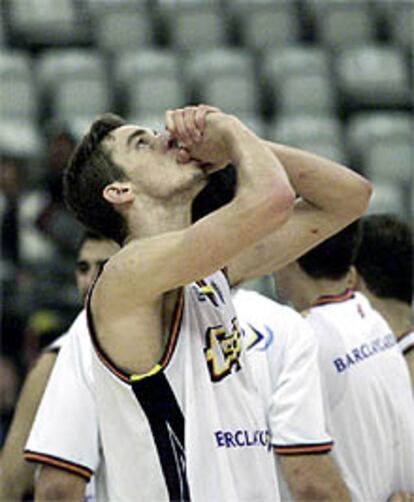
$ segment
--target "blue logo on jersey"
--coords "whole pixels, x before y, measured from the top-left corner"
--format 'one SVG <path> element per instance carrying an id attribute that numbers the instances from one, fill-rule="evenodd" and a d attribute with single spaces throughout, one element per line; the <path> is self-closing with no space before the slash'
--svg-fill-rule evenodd
<path id="1" fill-rule="evenodd" d="M 215 432 L 215 438 L 217 447 L 222 448 L 232 448 L 257 447 L 265 447 L 270 449 L 270 435 L 268 430 L 254 430 L 254 431 L 243 429 L 239 429 L 235 431 L 226 431 L 220 430 Z"/>
<path id="2" fill-rule="evenodd" d="M 381 338 L 376 338 L 376 339 L 352 349 L 351 351 L 340 357 L 336 358 L 332 361 L 338 374 L 341 373 L 348 369 L 352 366 L 361 362 L 375 355 L 391 348 L 397 344 L 394 335 L 390 333 Z"/>
<path id="3" fill-rule="evenodd" d="M 271 344 L 273 343 L 274 339 L 274 332 L 269 326 L 265 325 L 263 326 L 265 334 L 263 333 L 249 323 L 246 325 L 249 329 L 249 338 L 247 342 L 247 350 L 254 349 L 260 351 L 266 351 Z M 245 330 L 243 330 L 244 336 L 248 335 Z"/>

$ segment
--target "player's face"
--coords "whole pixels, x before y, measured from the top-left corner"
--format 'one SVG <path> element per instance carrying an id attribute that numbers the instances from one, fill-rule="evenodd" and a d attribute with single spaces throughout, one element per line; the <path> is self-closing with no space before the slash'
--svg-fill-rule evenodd
<path id="1" fill-rule="evenodd" d="M 108 259 L 119 250 L 119 246 L 115 242 L 108 240 L 99 241 L 90 239 L 85 241 L 80 250 L 76 264 L 75 275 L 78 289 L 82 303 L 84 303 L 88 290 L 97 274 Z"/>
<path id="2" fill-rule="evenodd" d="M 146 128 L 134 125 L 125 125 L 114 130 L 105 141 L 105 145 L 110 153 L 112 159 L 117 165 L 122 166 L 129 179 L 134 185 L 137 193 L 144 193 L 159 198 L 168 198 L 176 192 L 183 192 L 202 182 L 200 189 L 205 183 L 206 175 L 197 161 L 192 160 L 185 163 L 180 163 L 180 149 L 175 141 L 171 139 L 168 133 L 158 133 Z"/>

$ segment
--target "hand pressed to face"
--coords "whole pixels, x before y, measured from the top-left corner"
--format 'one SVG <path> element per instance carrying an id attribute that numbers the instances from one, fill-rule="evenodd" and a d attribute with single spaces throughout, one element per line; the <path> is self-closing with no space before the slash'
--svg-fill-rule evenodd
<path id="1" fill-rule="evenodd" d="M 187 162 L 191 159 L 196 159 L 202 163 L 202 167 L 206 169 L 210 172 L 223 167 L 230 162 L 229 147 L 225 132 L 225 125 L 231 117 L 219 111 L 217 108 L 205 105 L 201 105 L 196 107 L 188 107 L 181 109 L 167 111 L 165 116 L 166 124 L 166 128 L 170 133 L 172 138 L 176 139 L 183 147 L 180 152 L 180 161 Z"/>

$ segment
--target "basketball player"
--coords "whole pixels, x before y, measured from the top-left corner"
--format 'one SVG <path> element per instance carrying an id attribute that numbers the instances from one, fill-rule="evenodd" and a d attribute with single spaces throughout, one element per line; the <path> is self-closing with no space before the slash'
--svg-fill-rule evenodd
<path id="1" fill-rule="evenodd" d="M 354 223 L 324 242 L 294 262 L 275 274 L 278 293 L 284 298 L 290 300 L 297 310 L 304 312 L 319 341 L 319 355 L 328 431 L 335 441 L 333 453 L 354 500 L 386 500 L 397 491 L 414 492 L 414 406 L 408 370 L 390 327 L 363 295 L 347 288 L 352 281 L 351 266 L 355 257 L 360 236 L 358 223 Z"/>
<path id="2" fill-rule="evenodd" d="M 370 192 L 369 184 L 360 176 L 332 162 L 282 146 L 265 144 L 235 118 L 204 106 L 168 112 L 166 119 L 169 134 L 157 134 L 112 118 L 97 122 L 76 153 L 66 176 L 67 199 L 84 223 L 106 232 L 125 246 L 108 264 L 93 288 L 88 308 L 88 321 L 94 345 L 93 364 L 99 423 L 108 475 L 109 498 L 119 500 L 135 500 L 138 494 L 142 500 L 188 499 L 201 500 L 274 500 L 277 495 L 273 477 L 274 467 L 268 446 L 265 413 L 245 360 L 244 345 L 232 305 L 226 275 L 216 271 L 228 264 L 227 276 L 233 284 L 287 262 L 357 217 L 365 210 Z M 231 161 L 236 165 L 238 179 L 237 193 L 233 201 L 195 224 L 190 224 L 192 199 L 203 187 L 208 173 Z M 303 198 L 293 210 L 293 188 Z M 267 236 L 270 240 L 252 248 L 253 244 Z"/>
<path id="3" fill-rule="evenodd" d="M 392 329 L 409 366 L 413 384 L 414 382 L 414 323 L 412 307 L 413 291 L 413 238 L 410 226 L 393 214 L 372 214 L 362 218 L 362 240 L 355 263 L 357 273 L 355 287 L 367 297 L 374 308 L 382 314 Z"/>
<path id="4" fill-rule="evenodd" d="M 276 303 L 254 292 L 237 288 L 233 295 L 233 299 L 247 345 L 248 362 L 252 368 L 257 387 L 262 395 L 271 423 L 271 440 L 278 458 L 281 471 L 290 488 L 290 492 L 298 499 L 341 497 L 344 486 L 329 458 L 320 454 L 329 452 L 332 442 L 325 433 L 317 358 L 316 341 L 305 321 L 294 310 Z M 81 314 L 69 332 L 69 339 L 61 352 L 46 390 L 28 443 L 27 448 L 78 465 L 88 466 L 90 472 L 84 471 L 85 481 L 81 480 L 79 473 L 51 470 L 47 478 L 43 476 L 37 488 L 45 499 L 48 493 L 54 498 L 70 498 L 77 485 L 83 482 L 86 487 L 91 472 L 99 471 L 94 478 L 97 492 L 97 500 L 105 500 L 105 471 L 99 447 L 99 435 L 93 391 L 94 385 L 91 369 L 91 344 L 88 337 L 85 314 Z M 194 201 L 192 209 L 192 221 L 197 220 L 227 203 L 233 198 L 235 186 L 234 169 L 229 167 L 210 176 L 208 185 Z M 65 394 L 63 400 L 61 390 L 65 385 Z"/>
<path id="5" fill-rule="evenodd" d="M 59 351 L 66 339 L 67 335 L 62 335 L 48 347 L 44 351 L 39 357 L 35 365 L 29 373 L 22 389 L 11 426 L 2 451 L 0 471 L 0 500 L 21 500 L 26 493 L 33 489 L 34 473 L 34 466 L 24 461 L 22 453 L 34 418 L 44 391 L 57 357 Z M 117 244 L 95 233 L 86 231 L 79 245 L 75 271 L 76 282 L 82 304 L 84 303 L 88 289 L 96 275 L 107 259 L 119 249 Z"/>

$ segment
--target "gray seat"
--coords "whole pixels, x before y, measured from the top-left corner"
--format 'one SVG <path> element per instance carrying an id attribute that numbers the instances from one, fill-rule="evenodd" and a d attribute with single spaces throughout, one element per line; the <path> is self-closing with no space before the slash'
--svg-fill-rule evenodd
<path id="1" fill-rule="evenodd" d="M 292 145 L 298 145 L 319 141 L 342 146 L 342 128 L 338 119 L 334 116 L 320 115 L 313 115 L 294 115 L 282 116 L 274 121 L 269 127 L 268 132 L 269 137 L 275 141 Z"/>
<path id="2" fill-rule="evenodd" d="M 226 25 L 226 21 L 221 11 L 219 2 L 212 1 L 208 2 L 194 1 L 190 1 L 168 2 L 164 1 L 159 3 L 159 11 L 162 19 L 169 33 L 171 45 L 176 49 L 189 50 L 221 46 L 227 44 Z"/>
<path id="3" fill-rule="evenodd" d="M 145 75 L 135 81 L 130 81 L 125 86 L 126 98 L 124 114 L 129 115 L 151 115 L 164 113 L 166 109 L 182 107 L 187 103 L 187 96 L 182 82 L 177 76 L 169 75 L 147 76 Z"/>
<path id="4" fill-rule="evenodd" d="M 355 157 L 361 157 L 364 151 L 370 148 L 375 144 L 381 143 L 384 141 L 408 141 L 412 140 L 414 128 L 413 116 L 409 113 L 395 111 L 393 112 L 364 112 L 356 114 L 350 119 L 347 129 L 347 142 L 350 149 Z"/>
<path id="5" fill-rule="evenodd" d="M 105 60 L 101 54 L 94 50 L 86 49 L 52 49 L 43 52 L 38 61 L 36 70 L 37 74 L 37 78 L 42 88 L 46 92 L 50 92 L 63 81 L 70 79 L 82 78 L 87 77 L 101 79 L 106 79 L 106 65 Z"/>
<path id="6" fill-rule="evenodd" d="M 124 51 L 129 51 L 151 45 L 154 40 L 154 31 L 152 19 L 149 11 L 142 5 L 112 5 L 104 9 L 97 9 L 92 19 L 94 39 L 99 48 L 109 52 L 116 53 Z"/>
<path id="7" fill-rule="evenodd" d="M 221 109 L 226 112 L 231 113 L 249 115 L 259 114 L 260 108 L 260 91 L 253 76 L 246 75 L 242 78 L 236 74 L 220 74 L 218 75 L 213 75 L 208 79 L 203 82 L 199 89 L 198 97 L 200 102 L 208 103 Z"/>
<path id="8" fill-rule="evenodd" d="M 368 209 L 368 213 L 393 213 L 403 218 L 406 218 L 409 211 L 409 204 L 406 200 L 405 194 L 403 188 L 397 183 L 391 183 L 388 181 L 373 181 L 373 192 Z"/>
<path id="9" fill-rule="evenodd" d="M 114 67 L 115 79 L 118 86 L 130 85 L 131 81 L 151 77 L 166 76 L 178 77 L 180 72 L 178 55 L 173 51 L 168 49 L 162 49 L 148 48 L 137 51 L 133 51 L 122 54 L 116 62 Z"/>
<path id="10" fill-rule="evenodd" d="M 299 75 L 285 76 L 278 86 L 276 98 L 278 109 L 281 113 L 288 114 L 307 113 L 330 114 L 335 111 L 336 103 L 336 90 L 330 77 L 322 74 L 307 74 Z"/>
<path id="11" fill-rule="evenodd" d="M 228 2 L 229 12 L 234 24 L 239 28 L 241 43 L 245 46 L 256 49 L 262 49 L 282 45 L 292 44 L 298 41 L 300 34 L 300 26 L 297 13 L 295 9 L 294 3 L 289 0 L 280 0 L 277 2 L 264 1 L 230 0 Z"/>
<path id="12" fill-rule="evenodd" d="M 413 99 L 409 82 L 408 69 L 402 53 L 396 48 L 389 46 L 372 45 L 344 49 L 337 54 L 335 61 L 339 87 L 345 99 L 356 106 L 365 105 L 386 105 L 390 106 L 409 105 Z"/>
<path id="13" fill-rule="evenodd" d="M 14 34 L 28 43 L 43 44 L 51 45 L 56 44 L 83 43 L 88 36 L 87 24 L 81 14 L 76 8 L 76 3 L 71 0 L 13 0 L 10 4 L 10 16 L 11 28 Z"/>
<path id="14" fill-rule="evenodd" d="M 44 147 L 41 135 L 39 130 L 35 123 L 26 119 L 6 119 L 2 118 L 0 122 L 0 152 L 5 155 L 31 160 L 39 158 L 42 152 Z"/>
<path id="15" fill-rule="evenodd" d="M 111 110 L 112 106 L 110 89 L 108 87 L 106 80 L 87 76 L 64 80 L 58 84 L 56 88 L 53 97 L 53 116 L 62 120 L 68 120 L 74 117 L 83 117 L 92 119 L 101 114 Z"/>
<path id="16" fill-rule="evenodd" d="M 289 47 L 282 47 L 277 50 L 270 49 L 264 53 L 260 73 L 262 82 L 265 87 L 270 98 L 274 101 L 278 98 L 283 99 L 278 92 L 290 94 L 289 82 L 292 78 L 294 82 L 299 82 L 300 87 L 300 80 L 305 77 L 311 80 L 322 81 L 323 88 L 331 87 L 331 75 L 328 55 L 325 50 L 311 46 L 303 46 L 298 45 Z M 332 103 L 330 95 L 332 91 L 328 91 L 329 109 Z M 302 89 L 300 92 L 307 94 L 306 89 Z M 299 113 L 306 112 L 306 110 L 299 111 Z"/>
<path id="17" fill-rule="evenodd" d="M 374 144 L 363 154 L 364 164 L 364 171 L 367 175 L 369 179 L 392 183 L 398 183 L 402 186 L 410 186 L 414 177 L 414 145 L 411 140 L 384 140 Z"/>
<path id="18" fill-rule="evenodd" d="M 399 2 L 393 2 L 393 4 L 386 4 L 384 8 L 386 15 L 385 15 L 392 42 L 407 50 L 414 50 L 414 3 L 411 1 L 401 1 Z"/>
<path id="19" fill-rule="evenodd" d="M 7 118 L 35 120 L 38 110 L 36 83 L 33 75 L 30 58 L 26 53 L 19 51 L 7 51 L 5 50 L 0 52 L 0 117 Z"/>
<path id="20" fill-rule="evenodd" d="M 246 78 L 250 80 L 254 78 L 254 68 L 252 55 L 242 49 L 230 48 L 217 48 L 213 49 L 193 51 L 189 56 L 184 59 L 184 73 L 186 78 L 187 84 L 195 96 L 200 93 L 200 89 L 206 81 L 217 76 L 229 75 L 232 76 L 237 76 L 241 79 Z"/>
<path id="21" fill-rule="evenodd" d="M 326 46 L 333 48 L 341 47 L 365 43 L 366 44 L 374 42 L 376 34 L 375 18 L 372 12 L 372 6 L 366 1 L 345 1 L 321 1 L 314 3 L 316 32 L 317 32 L 317 38 Z"/>

